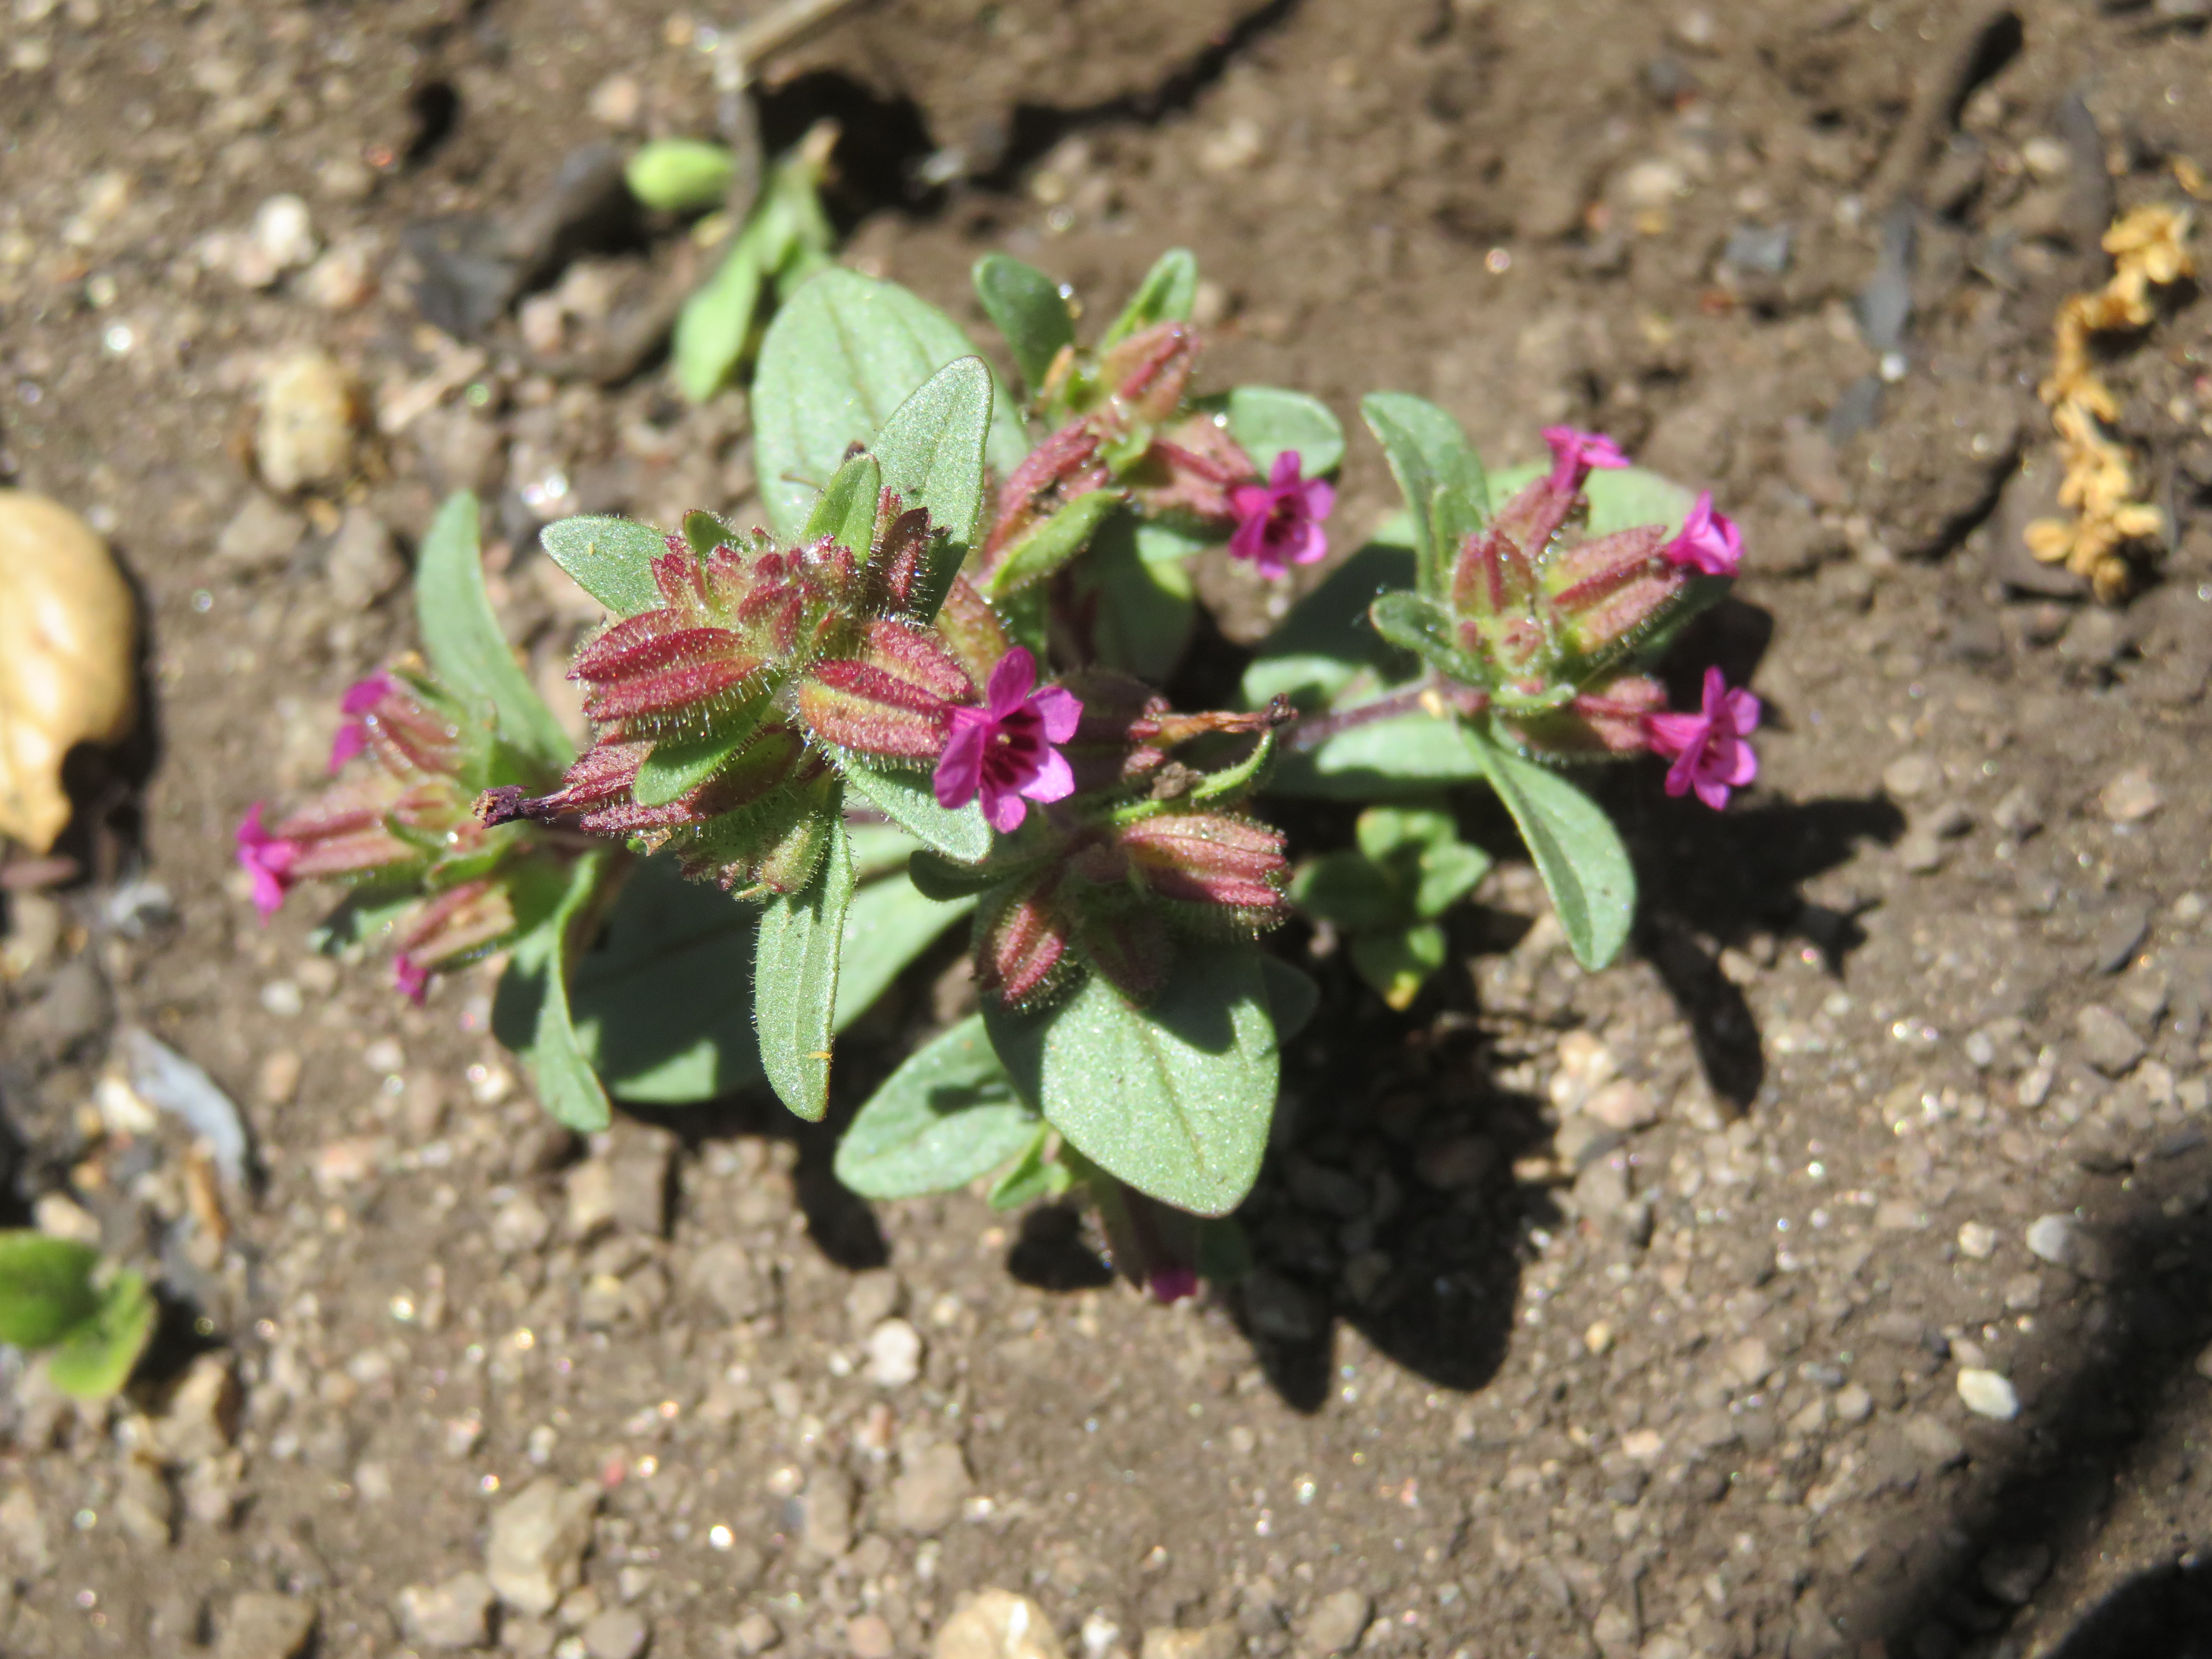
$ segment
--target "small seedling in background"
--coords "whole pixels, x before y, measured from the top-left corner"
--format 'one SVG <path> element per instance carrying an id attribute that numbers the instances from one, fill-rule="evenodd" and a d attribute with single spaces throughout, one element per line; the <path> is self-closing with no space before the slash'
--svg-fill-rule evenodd
<path id="1" fill-rule="evenodd" d="M 98 1251 L 83 1243 L 28 1231 L 0 1231 L 0 1340 L 30 1353 L 44 1353 L 50 1380 L 64 1394 L 87 1401 L 109 1398 L 124 1389 L 153 1334 L 158 1308 L 142 1276 L 129 1270 L 105 1268 Z"/>
<path id="2" fill-rule="evenodd" d="M 1409 1007 L 1423 985 L 1446 961 L 1448 939 L 1437 919 L 1475 886 L 1492 865 L 1487 854 L 1461 841 L 1450 815 L 1439 811 L 1384 806 L 1367 809 L 1357 820 L 1354 848 L 1322 854 L 1301 864 L 1290 887 L 1292 902 L 1308 915 L 1334 926 L 1342 935 L 1356 971 L 1395 1010 Z"/>
<path id="3" fill-rule="evenodd" d="M 738 170 L 738 157 L 727 147 L 697 140 L 672 139 L 648 143 L 633 156 L 624 173 L 632 193 L 647 208 L 679 214 L 707 213 L 692 233 L 705 246 L 727 246 L 714 271 L 687 300 L 676 322 L 672 348 L 672 368 L 681 392 L 693 403 L 704 402 L 730 385 L 747 352 L 756 345 L 769 299 L 780 303 L 829 263 L 836 236 L 818 195 L 838 134 L 834 122 L 817 124 L 793 150 L 769 166 L 757 200 L 738 226 L 723 207 Z"/>

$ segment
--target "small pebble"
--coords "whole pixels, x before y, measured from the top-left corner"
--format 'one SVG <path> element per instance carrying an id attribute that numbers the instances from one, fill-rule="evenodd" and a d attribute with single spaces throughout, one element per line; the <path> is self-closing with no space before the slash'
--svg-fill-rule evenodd
<path id="1" fill-rule="evenodd" d="M 356 410 L 350 382 L 336 361 L 321 350 L 307 349 L 288 354 L 270 366 L 262 380 L 261 409 L 255 433 L 255 453 L 262 478 L 280 494 L 341 480 L 350 470 Z"/>
<path id="2" fill-rule="evenodd" d="M 2095 1069 L 2111 1077 L 2120 1077 L 2134 1068 L 2147 1051 L 2143 1042 L 2121 1016 L 2105 1005 L 2094 1003 L 2084 1006 L 2076 1014 L 2075 1031 L 2082 1055 Z"/>
<path id="3" fill-rule="evenodd" d="M 1643 1128 L 1658 1121 L 1658 1106 L 1648 1088 L 1631 1079 L 1620 1079 L 1606 1084 L 1592 1091 L 1581 1108 L 1585 1114 L 1612 1129 L 1625 1132 Z"/>
<path id="4" fill-rule="evenodd" d="M 459 1574 L 435 1586 L 411 1585 L 402 1590 L 398 1598 L 399 1621 L 406 1638 L 426 1648 L 450 1650 L 481 1648 L 489 1642 L 490 1616 L 496 1598 L 490 1583 L 480 1573 L 471 1571 Z"/>
<path id="5" fill-rule="evenodd" d="M 1864 1386 L 1856 1382 L 1850 1382 L 1836 1392 L 1832 1403 L 1838 1420 L 1847 1425 L 1863 1423 L 1870 1415 L 1873 1408 L 1872 1395 Z"/>
<path id="6" fill-rule="evenodd" d="M 2100 809 L 2109 822 L 2120 824 L 2131 824 L 2147 819 L 2164 805 L 2164 797 L 2147 767 L 2137 767 L 2121 772 L 2105 785 L 2098 798 Z"/>
<path id="7" fill-rule="evenodd" d="M 884 1388 L 901 1388 L 911 1383 L 919 1376 L 922 1346 L 921 1337 L 913 1326 L 903 1319 L 892 1318 L 883 1321 L 870 1333 L 866 1343 L 869 1379 Z"/>
<path id="8" fill-rule="evenodd" d="M 1940 764 L 1926 755 L 1913 754 L 1902 757 L 1892 762 L 1883 771 L 1881 780 L 1885 791 L 1897 799 L 1911 799 L 1926 793 L 1942 782 L 1942 772 Z"/>
<path id="9" fill-rule="evenodd" d="M 928 1536 L 942 1531 L 957 1521 L 973 1487 L 972 1479 L 959 1446 L 950 1443 L 938 1443 L 902 1455 L 903 1468 L 891 1486 L 892 1520 L 902 1531 Z"/>
<path id="10" fill-rule="evenodd" d="M 1065 1651 L 1043 1608 L 1030 1599 L 1000 1589 L 988 1588 L 963 1601 L 939 1628 L 931 1649 L 933 1659 L 1065 1659 Z"/>
<path id="11" fill-rule="evenodd" d="M 295 1659 L 306 1650 L 317 1620 L 315 1604 L 303 1598 L 268 1592 L 250 1591 L 240 1595 L 232 1603 L 214 1659 Z"/>
<path id="12" fill-rule="evenodd" d="M 644 1651 L 650 1632 L 644 1617 L 629 1607 L 609 1608 L 586 1624 L 580 1633 L 589 1659 L 635 1659 Z"/>
<path id="13" fill-rule="evenodd" d="M 1956 1377 L 1956 1389 L 1961 1401 L 1970 1411 L 1979 1416 L 2008 1422 L 2017 1416 L 2021 1404 L 2013 1384 L 1999 1373 L 1987 1369 L 1970 1367 L 1960 1370 Z"/>
<path id="14" fill-rule="evenodd" d="M 854 1659 L 891 1659 L 895 1650 L 895 1640 L 890 1626 L 879 1614 L 867 1613 L 852 1619 L 846 1626 L 847 1644 Z"/>
<path id="15" fill-rule="evenodd" d="M 1960 1253 L 1976 1261 L 1986 1260 L 1993 1254 L 1997 1242 L 1997 1236 L 1994 1229 L 1983 1223 L 1969 1221 L 1960 1224 L 1956 1239 Z"/>
<path id="16" fill-rule="evenodd" d="M 307 204 L 296 195 L 286 193 L 270 198 L 257 210 L 250 240 L 273 276 L 309 264 L 319 250 Z"/>
<path id="17" fill-rule="evenodd" d="M 1316 1656 L 1345 1653 L 1357 1644 L 1373 1618 L 1373 1599 L 1365 1591 L 1346 1589 L 1322 1597 L 1304 1620 L 1297 1630 L 1298 1645 L 1307 1653 Z"/>

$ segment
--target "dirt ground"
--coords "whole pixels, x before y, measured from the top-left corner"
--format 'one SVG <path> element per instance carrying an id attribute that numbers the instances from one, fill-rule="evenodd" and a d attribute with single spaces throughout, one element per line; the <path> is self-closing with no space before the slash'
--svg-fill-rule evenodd
<path id="1" fill-rule="evenodd" d="M 424 322 L 406 228 L 444 215 L 518 212 L 580 144 L 714 131 L 713 15 L 599 1 L 15 0 L 0 19 L 0 480 L 67 501 L 110 537 L 145 596 L 149 735 L 79 775 L 78 884 L 12 895 L 0 1038 L 11 1219 L 88 1226 L 159 1273 L 172 1316 L 140 1389 L 109 1413 L 66 1409 L 10 1358 L 0 1385 L 0 1650 L 9 1655 L 291 1654 L 308 1603 L 322 1659 L 431 1653 L 441 1633 L 564 1659 L 916 1654 L 985 1586 L 1032 1596 L 1072 1654 L 1561 1656 L 2176 1656 L 2211 1653 L 2204 1446 L 2212 1437 L 2212 936 L 2203 693 L 2212 669 L 2212 307 L 2185 284 L 2101 360 L 2145 491 L 2172 526 L 2131 605 L 2100 608 L 2021 544 L 2056 478 L 2039 382 L 2060 298 L 2108 275 L 2097 238 L 2118 210 L 2189 200 L 2212 155 L 2212 46 L 2203 3 L 1456 0 L 886 0 L 771 64 L 763 114 L 775 143 L 836 116 L 848 258 L 975 320 L 967 265 L 1004 246 L 1110 304 L 1165 246 L 1198 252 L 1213 378 L 1305 386 L 1346 418 L 1377 387 L 1437 398 L 1497 462 L 1530 458 L 1547 422 L 1602 428 L 1743 521 L 1747 580 L 1677 659 L 1749 676 L 1771 711 L 1759 782 L 1721 818 L 1663 799 L 1650 773 L 1608 777 L 1646 892 L 1631 960 L 1583 975 L 1525 864 L 1508 859 L 1459 921 L 1455 964 L 1407 1016 L 1389 1015 L 1333 956 L 1247 1220 L 1261 1266 L 1238 1295 L 1160 1310 L 1111 1281 L 1076 1217 L 997 1218 L 974 1195 L 867 1210 L 830 1180 L 830 1140 L 757 1100 L 631 1115 L 589 1147 L 549 1131 L 488 1030 L 489 979 L 464 975 L 410 1010 L 380 963 L 315 957 L 306 904 L 259 927 L 229 861 L 236 819 L 313 781 L 346 682 L 409 642 L 403 555 L 450 487 L 483 491 L 501 611 L 549 684 L 586 616 L 532 545 L 537 523 L 574 510 L 743 509 L 752 483 L 742 396 L 688 412 L 653 369 L 607 388 L 562 368 L 606 341 L 686 258 L 671 227 L 630 225 L 468 342 Z M 97 1104 L 112 1033 L 142 1025 L 202 1065 L 245 1109 L 259 1174 L 210 1205 L 174 1132 L 124 1133 Z M 278 354 L 313 343 L 356 377 L 366 417 L 341 481 L 277 501 L 252 475 L 257 386 Z M 556 1607 L 484 1613 L 486 1537 L 501 1507 L 547 1479 L 597 1502 L 583 1577 Z M 957 993 L 949 947 L 912 972 L 840 1054 L 847 1111 Z M 1218 696 L 1271 610 L 1241 570 L 1206 569 L 1212 630 L 1183 690 Z M 1354 440 L 1337 526 L 1364 527 L 1392 504 L 1378 451 Z M 279 193 L 307 204 L 307 245 L 254 233 Z"/>

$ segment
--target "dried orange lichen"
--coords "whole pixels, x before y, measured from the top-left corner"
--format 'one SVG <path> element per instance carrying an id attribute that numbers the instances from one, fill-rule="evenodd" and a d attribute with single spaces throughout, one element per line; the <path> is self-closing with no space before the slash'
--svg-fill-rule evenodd
<path id="1" fill-rule="evenodd" d="M 2028 547 L 2039 561 L 2063 563 L 2109 603 L 2124 595 L 2130 571 L 2121 549 L 2162 531 L 2165 519 L 2158 508 L 2137 499 L 2130 453 L 2103 429 L 2118 417 L 2118 403 L 2092 368 L 2089 342 L 2096 333 L 2143 328 L 2153 320 L 2150 290 L 2195 276 L 2185 245 L 2191 218 L 2186 211 L 2151 204 L 2126 214 L 2106 231 L 2102 246 L 2115 261 L 2115 274 L 2102 290 L 2069 296 L 2057 314 L 2054 370 L 2039 388 L 2041 399 L 2052 409 L 2063 472 L 2057 499 L 2074 518 L 2037 520 L 2025 532 Z"/>

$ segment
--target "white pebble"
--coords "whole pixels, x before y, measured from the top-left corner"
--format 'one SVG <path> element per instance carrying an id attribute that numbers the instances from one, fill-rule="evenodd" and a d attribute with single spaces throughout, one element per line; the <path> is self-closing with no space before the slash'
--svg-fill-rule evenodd
<path id="1" fill-rule="evenodd" d="M 1970 1411 L 1979 1416 L 2008 1422 L 2018 1414 L 2020 1404 L 2014 1386 L 2006 1378 L 1994 1370 L 1967 1367 L 1959 1371 L 1955 1383 L 1960 1398 Z"/>
<path id="2" fill-rule="evenodd" d="M 298 196 L 287 193 L 273 196 L 262 204 L 256 215 L 252 234 L 253 242 L 276 271 L 284 271 L 307 265 L 319 251 L 307 204 Z"/>
<path id="3" fill-rule="evenodd" d="M 921 1337 L 911 1324 L 901 1318 L 890 1318 L 878 1323 L 866 1340 L 869 1376 L 873 1382 L 884 1388 L 898 1388 L 913 1382 L 918 1376 L 922 1346 Z"/>
<path id="4" fill-rule="evenodd" d="M 2059 1266 L 2069 1265 L 2074 1235 L 2070 1218 L 2063 1214 L 2049 1213 L 2039 1218 L 2027 1230 L 2026 1241 L 2029 1251 L 2039 1258 Z"/>
<path id="5" fill-rule="evenodd" d="M 1997 1236 L 1994 1229 L 1981 1222 L 1969 1221 L 1960 1224 L 1957 1237 L 1958 1246 L 1962 1254 L 1973 1260 L 1987 1260 L 1994 1252 L 1997 1241 Z"/>

